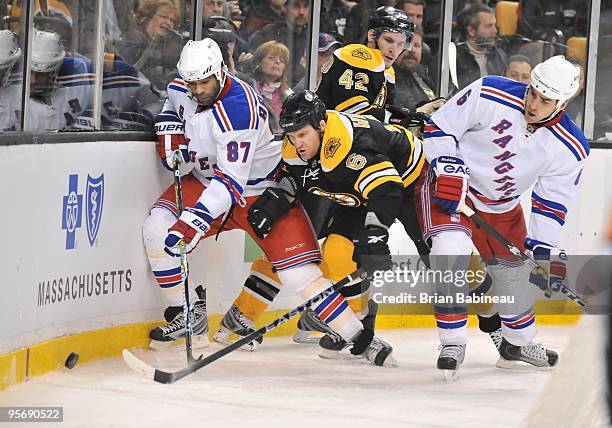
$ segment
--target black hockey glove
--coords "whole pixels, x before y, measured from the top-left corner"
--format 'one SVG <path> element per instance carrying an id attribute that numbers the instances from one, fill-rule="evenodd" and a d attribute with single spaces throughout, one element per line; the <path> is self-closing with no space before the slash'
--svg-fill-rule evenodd
<path id="1" fill-rule="evenodd" d="M 389 119 L 389 124 L 399 125 L 405 128 L 409 128 L 413 127 L 422 128 L 427 121 L 430 117 L 428 114 L 410 110 L 410 109 L 404 107 L 392 105 L 387 105 L 387 110 L 391 113 L 391 117 Z"/>
<path id="2" fill-rule="evenodd" d="M 262 240 L 269 234 L 274 223 L 288 212 L 292 205 L 288 200 L 283 190 L 276 188 L 267 188 L 264 192 L 255 202 L 248 211 L 247 219 L 256 235 Z"/>
<path id="3" fill-rule="evenodd" d="M 369 273 L 379 270 L 388 270 L 392 268 L 392 260 L 388 244 L 389 235 L 388 230 L 382 227 L 370 225 L 360 232 L 353 241 L 354 246 L 353 259 L 359 267 L 365 270 Z"/>

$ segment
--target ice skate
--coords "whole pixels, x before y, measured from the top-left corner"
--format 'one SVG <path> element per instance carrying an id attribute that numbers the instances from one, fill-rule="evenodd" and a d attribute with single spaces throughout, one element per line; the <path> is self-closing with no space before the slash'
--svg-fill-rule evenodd
<path id="1" fill-rule="evenodd" d="M 500 368 L 520 370 L 551 370 L 557 364 L 558 358 L 558 354 L 554 351 L 547 349 L 540 344 L 532 343 L 522 346 L 511 345 L 504 337 L 500 345 L 499 351 L 501 356 L 495 365 Z"/>
<path id="2" fill-rule="evenodd" d="M 219 329 L 213 337 L 213 341 L 226 345 L 231 344 L 236 341 L 231 338 L 232 334 L 243 337 L 248 335 L 256 330 L 253 322 L 240 311 L 236 305 L 232 305 L 221 321 Z M 243 345 L 240 349 L 248 351 L 254 351 L 262 343 L 263 339 L 261 336 Z"/>
<path id="3" fill-rule="evenodd" d="M 351 346 L 351 343 L 347 342 L 339 335 L 331 330 L 319 339 L 319 345 L 321 348 L 319 352 L 319 356 L 324 359 L 357 359 L 364 358 L 364 355 L 354 355 L 349 352 L 342 352 Z M 361 321 L 361 322 L 365 329 L 374 333 L 375 321 L 378 309 L 378 304 L 372 300 L 368 300 L 368 313 Z"/>
<path id="4" fill-rule="evenodd" d="M 156 327 L 150 331 L 149 336 L 151 340 L 149 346 L 152 349 L 160 350 L 173 349 L 181 349 L 184 344 L 184 338 L 186 330 L 185 316 L 182 307 L 178 306 L 169 306 L 164 313 L 164 317 L 167 322 L 166 324 Z M 197 349 L 205 348 L 209 346 L 208 335 L 208 322 L 206 308 L 206 295 L 205 290 L 201 286 L 195 289 L 198 297 L 191 306 L 191 310 L 190 315 L 192 327 L 192 348 Z"/>
<path id="5" fill-rule="evenodd" d="M 488 334 L 497 350 L 499 351 L 503 336 L 502 335 L 502 329 L 500 328 L 490 333 L 488 333 Z"/>
<path id="6" fill-rule="evenodd" d="M 370 363 L 377 366 L 388 367 L 397 367 L 397 362 L 392 355 L 393 349 L 390 344 L 373 335 L 373 331 L 369 330 L 362 330 L 355 339 L 353 345 L 350 350 L 351 354 L 356 356 L 361 355 Z"/>
<path id="7" fill-rule="evenodd" d="M 465 344 L 462 345 L 441 345 L 440 347 L 441 351 L 437 361 L 437 368 L 441 370 L 446 380 L 452 381 L 458 378 L 458 371 L 464 359 L 466 346 Z"/>
<path id="8" fill-rule="evenodd" d="M 293 341 L 300 344 L 309 343 L 319 343 L 322 333 L 330 334 L 334 332 L 326 324 L 322 322 L 313 310 L 309 309 L 303 312 L 297 323 L 298 330 L 293 337 Z"/>

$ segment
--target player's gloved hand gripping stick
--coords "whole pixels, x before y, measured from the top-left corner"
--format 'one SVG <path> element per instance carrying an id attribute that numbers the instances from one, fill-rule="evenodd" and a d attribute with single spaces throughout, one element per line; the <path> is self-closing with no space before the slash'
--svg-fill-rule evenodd
<path id="1" fill-rule="evenodd" d="M 494 228 L 486 222 L 468 206 L 464 204 L 460 208 L 460 212 L 468 217 L 507 248 L 511 252 L 518 257 L 525 263 L 542 274 L 551 275 L 551 271 L 546 270 L 529 255 L 526 250 L 522 251 Z M 559 290 L 571 300 L 584 310 L 586 310 L 587 305 L 583 298 L 567 287 L 563 280 L 558 280 L 556 284 L 560 284 Z M 550 287 L 550 280 L 546 280 L 545 293 L 546 297 L 550 298 L 553 290 Z"/>

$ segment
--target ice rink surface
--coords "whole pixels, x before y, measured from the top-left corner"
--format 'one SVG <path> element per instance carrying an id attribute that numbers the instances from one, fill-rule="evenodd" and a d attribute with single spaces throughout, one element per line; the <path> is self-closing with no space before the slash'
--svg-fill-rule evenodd
<path id="1" fill-rule="evenodd" d="M 144 427 L 304 427 L 308 426 L 355 427 L 518 427 L 552 372 L 516 372 L 496 368 L 497 353 L 488 336 L 470 327 L 466 358 L 456 382 L 446 382 L 435 366 L 438 342 L 435 329 L 409 329 L 378 332 L 379 336 L 393 344 L 400 367 L 394 368 L 379 368 L 360 361 L 323 360 L 318 357 L 316 345 L 299 345 L 292 343 L 289 337 L 267 338 L 257 352 L 236 351 L 172 385 L 163 385 L 144 378 L 129 369 L 120 357 L 80 364 L 71 370 L 65 369 L 42 376 L 0 392 L 0 406 L 64 406 L 64 422 L 43 426 L 80 427 Z M 185 364 L 184 351 L 153 351 L 135 350 L 136 354 L 157 367 L 164 369 L 177 369 Z M 552 349 L 562 352 L 574 326 L 538 326 L 537 340 Z M 214 344 L 204 352 L 220 349 Z"/>

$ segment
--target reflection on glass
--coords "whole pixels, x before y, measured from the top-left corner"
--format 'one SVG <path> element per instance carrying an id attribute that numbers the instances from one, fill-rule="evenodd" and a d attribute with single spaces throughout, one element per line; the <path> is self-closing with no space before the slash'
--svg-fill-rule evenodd
<path id="1" fill-rule="evenodd" d="M 308 31 L 310 8 L 311 4 L 309 0 L 288 0 L 286 7 L 286 14 L 278 18 L 274 23 L 270 24 L 253 34 L 250 44 L 250 52 L 255 52 L 256 49 L 264 43 L 270 41 L 276 41 L 281 43 L 288 47 L 291 54 L 287 72 L 289 86 L 295 85 L 305 74 L 306 67 L 308 62 L 307 53 L 307 49 L 310 39 L 309 29 Z"/>
<path id="2" fill-rule="evenodd" d="M 30 108 L 26 119 L 30 130 L 34 132 L 72 129 L 76 120 L 90 106 L 93 95 L 94 74 L 91 62 L 86 58 L 68 55 L 58 33 L 35 29 L 32 38 L 30 85 Z"/>
<path id="3" fill-rule="evenodd" d="M 176 29 L 181 20 L 181 6 L 179 0 L 143 0 L 135 13 L 131 28 L 121 34 L 121 38 L 116 43 L 114 52 L 125 61 L 138 69 L 150 81 L 153 88 L 159 91 L 165 91 L 167 84 L 172 80 L 176 73 L 176 66 L 183 43 L 182 36 Z"/>
<path id="4" fill-rule="evenodd" d="M 20 68 L 22 52 L 17 35 L 9 30 L 0 30 L 0 132 L 13 131 L 20 129 L 21 93 L 21 79 Z"/>
<path id="5" fill-rule="evenodd" d="M 106 130 L 152 130 L 156 115 L 160 112 L 167 95 L 167 87 L 176 76 L 176 67 L 182 47 L 190 37 L 188 31 L 192 2 L 175 0 L 143 0 L 135 10 L 131 22 L 120 22 L 121 36 L 117 39 L 107 33 L 106 37 L 102 100 L 102 127 Z M 115 13 L 119 16 L 119 4 L 115 3 Z"/>

